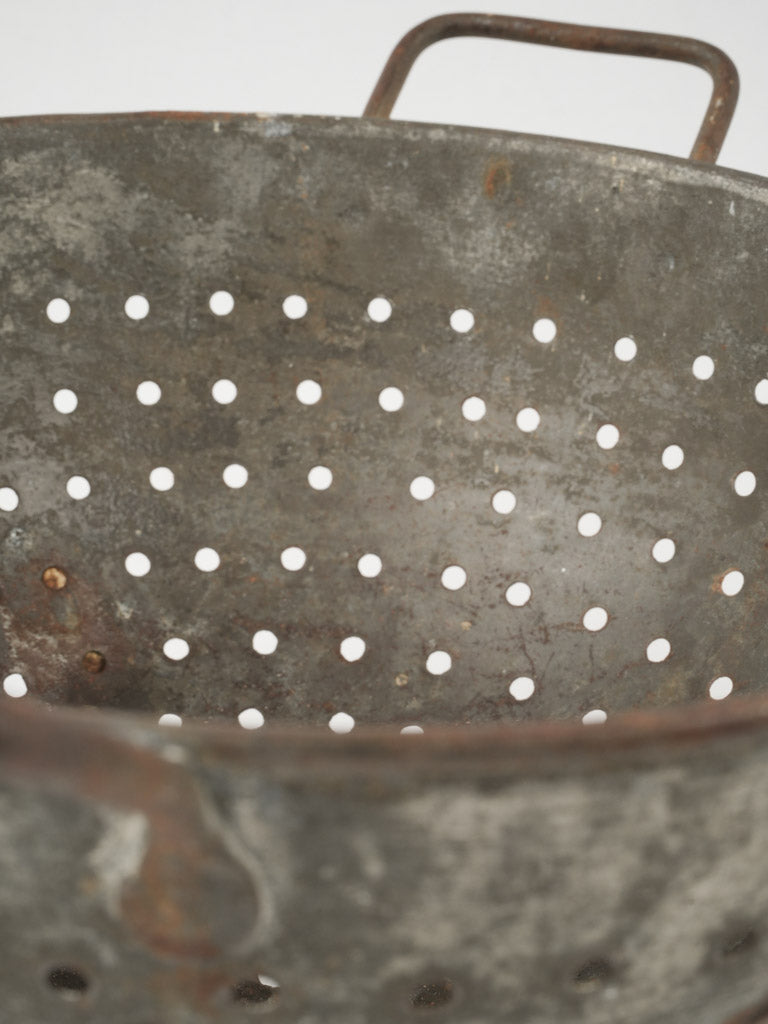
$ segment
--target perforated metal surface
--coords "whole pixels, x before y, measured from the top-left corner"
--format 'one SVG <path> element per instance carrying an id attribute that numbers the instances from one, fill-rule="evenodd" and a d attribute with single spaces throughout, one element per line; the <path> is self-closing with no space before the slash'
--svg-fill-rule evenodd
<path id="1" fill-rule="evenodd" d="M 712 681 L 725 675 L 744 693 L 761 688 L 765 649 L 756 639 L 766 612 L 764 404 L 764 288 L 764 189 L 757 182 L 672 161 L 469 131 L 303 120 L 122 118 L 4 125 L 3 483 L 19 493 L 18 509 L 4 513 L 5 670 L 21 672 L 31 690 L 51 700 L 230 718 L 252 704 L 267 717 L 321 723 L 338 710 L 366 722 L 519 720 L 705 699 Z M 720 581 L 733 569 L 746 578 L 739 595 L 724 597 Z M 66 322 L 50 323 L 45 308 L 54 297 L 70 303 Z M 510 699 L 508 685 L 521 676 L 534 682 L 530 700 Z M 391 302 L 390 318 L 376 323 L 366 309 L 377 296 Z M 467 582 L 453 591 L 440 582 L 449 565 L 463 568 Z M 233 296 L 231 313 L 215 315 L 208 302 L 220 290 Z M 149 301 L 142 320 L 125 314 L 126 299 L 139 294 Z M 753 494 L 740 497 L 733 482 L 745 470 L 758 478 Z M 372 552 L 383 564 L 375 578 L 362 576 L 358 559 Z M 177 662 L 163 653 L 168 639 L 183 638 L 190 652 Z M 384 388 L 400 389 L 403 407 L 386 412 L 379 399 Z M 91 486 L 86 499 L 70 498 L 66 481 L 81 475 Z M 346 662 L 341 645 L 349 636 L 363 639 L 363 656 Z M 292 320 L 282 309 L 292 294 L 306 299 L 306 314 Z M 661 663 L 650 662 L 646 648 L 662 637 L 672 650 Z M 222 476 L 230 465 L 245 467 L 245 486 L 228 487 Z M 450 327 L 455 310 L 471 310 L 474 325 L 464 333 Z M 295 547 L 305 554 L 299 571 L 285 570 L 280 556 Z M 67 577 L 61 590 L 40 585 L 49 566 Z M 88 672 L 82 659 L 91 650 L 104 655 L 103 672 Z M 146 555 L 149 573 L 131 577 L 124 562 Z M 652 557 L 661 538 L 675 542 L 671 562 Z M 514 510 L 495 512 L 494 495 L 513 493 Z M 665 469 L 668 446 L 682 449 L 683 465 Z M 433 482 L 422 501 L 410 492 L 421 476 Z M 147 381 L 160 388 L 156 404 L 141 404 Z M 304 381 L 319 384 L 313 405 L 302 403 Z"/>
<path id="2" fill-rule="evenodd" d="M 336 120 L 213 116 L 50 119 L 1 122 L 0 488 L 0 521 L 2 576 L 0 666 L 7 694 L 152 713 L 151 720 L 64 711 L 6 698 L 0 730 L 3 784 L 0 946 L 10 951 L 0 977 L 14 1019 L 206 1022 L 269 1008 L 275 1020 L 377 1022 L 426 1011 L 469 1023 L 499 1020 L 717 1024 L 764 996 L 764 703 L 739 704 L 766 686 L 765 276 L 766 185 L 758 179 L 648 155 L 465 129 Z M 260 731 L 155 728 L 159 714 L 234 722 L 246 708 Z M 693 702 L 690 708 L 613 725 L 615 712 Z M 352 737 L 333 736 L 326 726 L 339 713 L 355 719 Z M 443 730 L 463 723 L 521 725 L 511 731 Z M 278 980 L 281 994 L 259 1002 L 261 972 Z M 583 729 L 581 717 L 600 709 L 610 718 L 603 730 Z M 301 569 L 285 569 L 280 556 L 293 547 L 306 553 Z M 294 320 L 282 308 L 289 295 L 306 299 L 306 311 Z M 471 330 L 450 326 L 455 310 L 472 311 Z M 423 501 L 410 492 L 419 476 L 435 483 Z M 330 486 L 312 487 L 313 467 L 331 470 Z M 231 294 L 231 311 L 212 312 L 212 295 Z M 359 571 L 364 555 L 381 559 L 375 576 Z M 649 659 L 650 643 L 668 640 L 664 660 Z M 745 577 L 738 594 L 725 594 L 732 570 Z M 677 469 L 664 466 L 674 444 L 685 454 Z M 573 723 L 526 727 L 524 719 L 565 719 Z M 425 736 L 399 737 L 407 724 L 423 726 Z M 321 386 L 306 405 L 304 380 Z"/>

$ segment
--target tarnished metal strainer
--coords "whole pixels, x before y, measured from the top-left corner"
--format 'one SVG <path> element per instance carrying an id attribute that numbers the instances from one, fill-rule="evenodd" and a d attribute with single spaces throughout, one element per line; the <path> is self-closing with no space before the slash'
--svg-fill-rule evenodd
<path id="1" fill-rule="evenodd" d="M 397 47 L 363 119 L 179 113 L 2 120 L 0 347 L 1 673 L 6 697 L 0 710 L 0 982 L 3 1022 L 108 1021 L 123 1024 L 237 1022 L 256 1012 L 299 1024 L 381 1024 L 424 1016 L 467 1024 L 719 1024 L 762 1020 L 768 919 L 767 470 L 767 182 L 712 166 L 736 100 L 736 72 L 721 51 L 691 40 L 461 14 L 424 23 Z M 712 71 L 716 89 L 691 161 L 548 138 L 384 120 L 415 56 L 428 41 L 461 32 L 692 61 Z"/>

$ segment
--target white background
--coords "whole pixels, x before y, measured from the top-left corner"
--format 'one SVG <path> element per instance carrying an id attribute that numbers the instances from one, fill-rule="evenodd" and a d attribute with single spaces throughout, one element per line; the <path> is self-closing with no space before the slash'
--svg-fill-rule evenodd
<path id="1" fill-rule="evenodd" d="M 768 0 L 497 0 L 479 4 L 457 0 L 163 0 L 3 0 L 3 59 L 0 69 L 3 114 L 166 109 L 191 109 L 359 115 L 389 52 L 401 35 L 421 19 L 452 10 L 479 10 L 697 36 L 720 46 L 735 60 L 742 77 L 741 101 L 719 162 L 768 177 Z M 708 76 L 699 69 L 652 60 L 577 53 L 492 40 L 446 40 L 421 56 L 394 111 L 395 117 L 479 125 L 601 141 L 686 156 L 708 99 Z"/>

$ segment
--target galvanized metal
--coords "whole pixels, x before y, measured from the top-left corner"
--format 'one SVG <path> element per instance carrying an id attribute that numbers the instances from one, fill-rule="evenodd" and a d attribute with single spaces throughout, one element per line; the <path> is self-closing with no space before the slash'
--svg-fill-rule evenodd
<path id="1" fill-rule="evenodd" d="M 768 300 L 764 287 L 768 187 L 763 180 L 664 157 L 515 134 L 368 120 L 170 114 L 1 121 L 0 487 L 14 488 L 19 504 L 0 513 L 0 673 L 22 675 L 33 699 L 5 700 L 0 718 L 0 988 L 8 1020 L 83 1019 L 194 1024 L 268 1010 L 275 1020 L 364 1024 L 431 1012 L 447 1021 L 756 1022 L 768 990 L 762 968 L 766 915 L 766 508 L 764 353 Z M 351 736 L 333 735 L 326 723 L 342 711 L 357 721 Z M 248 707 L 267 719 L 255 734 L 233 726 Z M 221 475 L 233 463 L 249 471 L 244 487 L 228 487 Z M 296 386 L 311 379 L 323 389 L 314 405 L 299 401 Z M 214 314 L 208 299 L 224 289 L 235 299 L 230 313 Z M 409 488 L 419 475 L 435 481 L 433 496 L 417 501 Z M 307 473 L 318 465 L 333 471 L 328 489 L 310 487 Z M 284 569 L 280 554 L 297 546 L 307 555 L 300 570 Z M 45 310 L 54 297 L 69 302 L 69 318 L 52 323 Z M 131 576 L 124 560 L 139 552 L 151 561 L 147 575 Z M 148 300 L 148 315 L 134 320 L 123 306 L 135 294 Z M 600 515 L 600 532 L 584 537 L 577 526 L 584 512 Z M 357 563 L 368 552 L 382 559 L 379 575 L 362 576 Z M 583 615 L 596 606 L 608 613 L 604 629 L 586 629 Z M 293 294 L 307 300 L 303 317 L 287 317 L 282 302 Z M 666 469 L 661 455 L 673 443 L 685 451 L 682 466 Z M 615 447 L 601 448 L 595 435 L 607 423 L 620 431 Z M 715 703 L 709 686 L 726 676 L 736 694 Z M 459 590 L 440 584 L 450 564 L 467 572 Z M 498 512 L 492 498 L 501 489 L 515 492 L 515 509 Z M 744 573 L 743 589 L 729 597 L 722 584 L 730 570 Z M 629 336 L 637 347 L 632 360 L 617 359 L 614 344 Z M 385 387 L 402 390 L 402 408 L 381 408 Z M 652 557 L 658 539 L 675 541 L 671 562 Z M 195 553 L 215 549 L 219 568 L 198 569 Z M 136 399 L 144 381 L 160 385 L 155 405 Z M 161 712 L 184 717 L 180 731 L 154 725 Z M 172 469 L 171 489 L 152 487 L 151 471 Z M 515 581 L 531 588 L 525 605 L 506 599 Z M 668 639 L 668 658 L 649 661 L 648 644 Z M 348 637 L 365 640 L 361 658 L 345 661 Z M 469 331 L 450 326 L 456 309 L 473 312 Z M 461 414 L 469 397 L 486 403 L 479 420 Z M 179 661 L 163 652 L 172 637 L 189 645 Z M 89 480 L 88 497 L 70 497 L 72 476 Z M 434 652 L 451 655 L 447 672 L 429 671 Z M 601 708 L 606 725 L 587 729 L 580 718 Z M 745 470 L 757 478 L 749 495 L 733 486 Z M 373 298 L 388 298 L 392 315 L 379 323 Z M 541 417 L 534 431 L 520 429 L 526 407 Z M 712 375 L 691 372 L 700 355 L 712 359 Z"/>

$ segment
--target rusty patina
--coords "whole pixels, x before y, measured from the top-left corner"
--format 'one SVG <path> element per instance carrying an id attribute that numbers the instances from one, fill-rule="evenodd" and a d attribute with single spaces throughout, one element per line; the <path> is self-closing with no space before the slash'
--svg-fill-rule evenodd
<path id="1" fill-rule="evenodd" d="M 378 1024 L 425 1015 L 458 1023 L 757 1024 L 765 1010 L 768 905 L 767 488 L 765 365 L 768 185 L 761 179 L 670 158 L 545 138 L 369 119 L 153 114 L 0 121 L 0 191 L 0 485 L 19 497 L 0 513 L 0 671 L 15 695 L 22 675 L 31 696 L 3 699 L 0 733 L 0 985 L 7 1020 L 102 1019 L 124 1024 L 235 1022 L 251 1011 L 296 1024 Z M 713 156 L 723 131 L 709 119 L 699 160 Z M 674 558 L 661 564 L 651 553 L 660 537 L 675 540 Z M 235 716 L 248 709 L 264 716 L 262 729 L 240 729 Z M 135 319 L 123 309 L 134 294 L 148 299 L 149 314 Z M 217 315 L 208 302 L 218 290 L 232 294 L 233 309 Z M 447 566 L 462 566 L 467 580 L 455 590 L 442 583 Z M 327 729 L 338 712 L 356 719 L 348 736 Z M 79 400 L 65 415 L 51 401 L 65 387 Z M 283 300 L 300 294 L 308 305 L 302 316 L 286 315 Z M 735 693 L 713 702 L 709 686 L 727 676 Z M 79 475 L 90 481 L 87 496 L 71 498 L 67 482 Z M 70 304 L 62 323 L 45 315 L 52 298 Z M 315 466 L 333 471 L 325 490 L 307 482 Z M 379 404 L 385 387 L 402 390 L 401 409 Z M 676 443 L 685 462 L 667 470 L 661 453 Z M 604 629 L 585 628 L 585 612 L 605 608 Z M 668 638 L 669 656 L 649 661 L 648 644 Z M 431 497 L 413 498 L 414 478 L 434 480 Z M 619 360 L 613 345 L 631 335 L 637 353 Z M 714 361 L 711 379 L 691 372 L 700 354 Z M 596 535 L 578 531 L 585 512 L 601 516 Z M 598 428 L 617 426 L 616 446 L 600 447 Z M 507 599 L 513 582 L 531 587 L 525 604 Z M 450 326 L 456 309 L 473 313 L 468 331 Z M 731 570 L 745 574 L 740 593 L 724 593 Z M 388 319 L 368 312 L 374 297 L 390 300 Z M 479 419 L 461 414 L 470 397 L 486 403 Z M 753 471 L 754 492 L 738 494 L 735 478 Z M 364 576 L 359 559 L 379 555 L 381 571 Z M 581 717 L 602 708 L 607 724 L 585 728 Z M 157 489 L 155 468 L 171 469 L 173 487 Z M 285 551 L 303 549 L 301 568 L 285 569 Z M 540 413 L 535 430 L 520 428 L 522 409 Z M 159 714 L 181 715 L 181 729 L 157 725 Z M 142 402 L 136 389 L 151 380 L 161 392 Z M 361 656 L 346 661 L 352 636 L 366 642 Z M 235 486 L 223 474 L 233 464 L 248 471 Z M 307 379 L 322 387 L 300 402 Z"/>
<path id="2" fill-rule="evenodd" d="M 403 37 L 393 51 L 366 105 L 365 116 L 389 117 L 410 70 L 420 53 L 435 42 L 456 37 L 494 38 L 578 50 L 662 59 L 694 65 L 709 73 L 713 83 L 712 95 L 689 158 L 696 162 L 715 163 L 725 138 L 738 100 L 739 82 L 737 70 L 731 59 L 719 48 L 694 38 L 622 29 L 615 29 L 475 12 L 438 15 L 421 23 Z"/>

